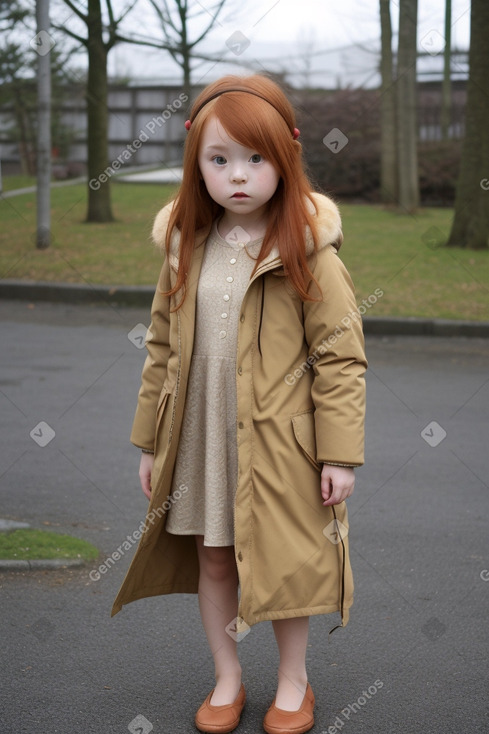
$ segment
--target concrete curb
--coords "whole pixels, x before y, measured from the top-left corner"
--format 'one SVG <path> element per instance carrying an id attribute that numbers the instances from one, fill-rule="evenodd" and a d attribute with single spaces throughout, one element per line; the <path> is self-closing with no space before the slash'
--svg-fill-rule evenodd
<path id="1" fill-rule="evenodd" d="M 155 286 L 126 286 L 110 285 L 106 286 L 64 283 L 55 283 L 36 281 L 0 280 L 0 299 L 12 300 L 42 301 L 58 303 L 66 303 L 75 305 L 84 304 L 106 305 L 115 304 L 138 307 L 146 307 L 151 305 L 155 290 Z"/>
<path id="2" fill-rule="evenodd" d="M 0 560 L 0 571 L 23 570 L 50 570 L 61 569 L 67 567 L 79 567 L 85 565 L 87 561 L 80 559 L 34 559 L 32 560 Z"/>
<path id="3" fill-rule="evenodd" d="M 380 335 L 419 336 L 454 337 L 489 338 L 489 322 L 462 321 L 454 320 L 392 317 L 364 317 L 363 322 L 365 334 Z"/>
<path id="4" fill-rule="evenodd" d="M 0 280 L 0 298 L 7 300 L 41 301 L 77 305 L 83 304 L 102 305 L 117 305 L 144 308 L 150 308 L 155 290 L 155 286 L 92 285 L 35 281 L 6 280 Z M 423 336 L 489 338 L 489 322 L 463 321 L 454 320 L 393 317 L 372 317 L 366 316 L 363 321 L 365 333 L 374 335 Z"/>

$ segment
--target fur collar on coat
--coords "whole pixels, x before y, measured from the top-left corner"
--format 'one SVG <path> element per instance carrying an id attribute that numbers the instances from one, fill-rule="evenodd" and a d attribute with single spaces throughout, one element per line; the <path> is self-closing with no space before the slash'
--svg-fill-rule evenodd
<path id="1" fill-rule="evenodd" d="M 340 214 L 337 206 L 329 197 L 311 191 L 312 202 L 308 202 L 310 209 L 317 216 L 318 250 L 322 249 L 328 245 L 332 245 L 338 250 L 343 240 Z M 154 243 L 164 252 L 165 248 L 165 238 L 169 220 L 174 202 L 170 203 L 160 210 L 155 219 L 152 234 Z M 174 230 L 171 241 L 169 261 L 174 270 L 178 270 L 178 257 L 180 236 L 178 230 Z M 306 236 L 306 252 L 308 256 L 314 252 L 314 244 L 310 230 L 307 227 Z M 280 259 L 278 246 L 274 245 L 268 256 L 262 264 L 266 264 L 271 261 Z"/>

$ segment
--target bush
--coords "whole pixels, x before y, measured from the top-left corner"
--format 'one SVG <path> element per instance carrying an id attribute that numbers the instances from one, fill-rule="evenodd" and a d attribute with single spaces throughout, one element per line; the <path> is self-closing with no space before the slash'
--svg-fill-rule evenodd
<path id="1" fill-rule="evenodd" d="M 321 189 L 343 199 L 377 202 L 380 198 L 380 93 L 376 90 L 359 90 L 319 91 L 302 92 L 299 104 L 299 124 L 305 160 L 311 179 Z M 460 157 L 461 143 L 456 140 L 447 143 L 435 142 L 423 142 L 419 144 L 419 165 L 421 202 L 426 205 L 453 206 Z M 335 152 L 326 146 L 323 140 L 333 128 L 338 128 L 348 139 L 346 146 Z"/>

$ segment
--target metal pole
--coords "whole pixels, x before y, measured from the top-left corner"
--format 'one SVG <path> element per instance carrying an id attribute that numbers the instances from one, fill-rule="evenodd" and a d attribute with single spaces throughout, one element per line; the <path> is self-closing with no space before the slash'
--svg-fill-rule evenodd
<path id="1" fill-rule="evenodd" d="M 33 44 L 38 54 L 38 78 L 37 82 L 38 96 L 38 125 L 37 148 L 37 219 L 36 248 L 45 249 L 49 247 L 51 242 L 50 219 L 51 148 L 51 74 L 50 51 L 54 44 L 49 34 L 50 23 L 49 16 L 49 0 L 37 0 L 36 5 L 37 34 Z"/>

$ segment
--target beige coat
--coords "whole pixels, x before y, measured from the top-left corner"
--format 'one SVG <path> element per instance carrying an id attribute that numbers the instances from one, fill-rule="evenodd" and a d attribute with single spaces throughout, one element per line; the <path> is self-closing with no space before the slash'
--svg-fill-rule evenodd
<path id="1" fill-rule="evenodd" d="M 335 507 L 337 525 L 331 507 L 323 507 L 320 486 L 321 461 L 357 466 L 363 463 L 365 389 L 363 376 L 366 366 L 362 331 L 351 280 L 332 243 L 341 240 L 341 221 L 335 204 L 326 197 L 315 193 L 320 239 L 316 254 L 309 233 L 307 240 L 311 268 L 322 289 L 323 300 L 302 302 L 284 276 L 277 248 L 263 261 L 250 282 L 241 305 L 236 362 L 238 458 L 238 482 L 235 500 L 235 553 L 241 590 L 237 632 L 261 621 L 342 611 L 344 625 L 354 596 L 346 533 L 348 525 L 345 502 Z M 113 606 L 113 615 L 129 602 L 148 596 L 179 592 L 197 593 L 199 570 L 194 537 L 173 535 L 165 531 L 165 520 L 183 416 L 194 334 L 196 293 L 207 231 L 197 237 L 184 305 L 170 314 L 168 298 L 161 295 L 174 282 L 178 258 L 178 233 L 174 233 L 171 255 L 164 261 L 154 299 L 141 387 L 131 438 L 134 445 L 155 451 L 151 500 L 140 544 Z M 171 204 L 157 215 L 153 232 L 154 241 L 163 247 Z"/>

